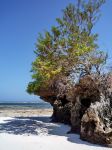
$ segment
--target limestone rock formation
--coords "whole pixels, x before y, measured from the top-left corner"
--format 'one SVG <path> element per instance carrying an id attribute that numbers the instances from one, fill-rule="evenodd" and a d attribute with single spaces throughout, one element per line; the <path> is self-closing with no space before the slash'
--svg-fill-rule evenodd
<path id="1" fill-rule="evenodd" d="M 53 107 L 53 110 L 52 121 L 57 122 L 59 122 L 71 125 L 71 132 L 77 133 L 80 134 L 81 139 L 88 141 L 92 143 L 95 143 L 112 147 L 112 77 L 108 76 L 101 77 L 93 76 L 94 77 L 88 76 L 84 76 L 86 77 L 81 78 L 79 82 L 74 86 L 70 88 L 69 87 L 66 80 L 64 79 L 57 80 L 51 88 L 47 89 L 40 89 L 39 95 L 46 101 L 50 103 Z"/>
<path id="2" fill-rule="evenodd" d="M 104 80 L 102 80 L 98 83 L 97 81 L 95 82 L 89 79 L 89 77 L 84 78 L 86 79 L 81 79 L 83 80 L 79 83 L 80 91 L 77 87 L 78 91 L 77 93 L 77 89 L 75 94 L 77 95 L 77 96 L 71 110 L 71 119 L 72 131 L 80 134 L 81 139 L 88 141 L 92 143 L 95 143 L 107 146 L 112 147 L 112 90 L 111 85 L 112 85 L 110 81 L 108 82 L 109 77 Z"/>
<path id="3" fill-rule="evenodd" d="M 71 124 L 71 110 L 72 104 L 69 98 L 68 97 L 68 93 L 69 93 L 68 89 L 69 89 L 68 87 L 66 78 L 62 78 L 55 80 L 53 84 L 53 85 L 48 88 L 40 88 L 39 92 L 38 90 L 38 95 L 45 101 L 50 103 L 51 104 L 53 108 L 53 112 L 52 117 L 51 116 L 53 122 L 59 122 L 67 124 Z"/>
<path id="4" fill-rule="evenodd" d="M 68 102 L 65 104 L 62 103 L 61 100 L 56 100 L 53 105 L 53 112 L 52 121 L 57 122 L 66 123 L 64 124 L 68 124 L 72 123 L 70 122 L 71 114 L 71 108 L 72 106 L 70 102 Z"/>
<path id="5" fill-rule="evenodd" d="M 91 105 L 86 111 L 82 118 L 81 123 L 81 127 L 80 131 L 81 139 L 83 139 L 93 143 L 103 144 L 104 145 L 112 147 L 112 108 L 110 106 L 110 99 L 105 99 L 107 98 L 103 95 L 101 95 L 101 97 L 100 102 L 96 102 L 91 104 Z"/>

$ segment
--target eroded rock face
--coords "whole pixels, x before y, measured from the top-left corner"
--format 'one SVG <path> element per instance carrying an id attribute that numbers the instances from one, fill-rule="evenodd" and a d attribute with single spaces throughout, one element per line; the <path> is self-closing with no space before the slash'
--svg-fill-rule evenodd
<path id="1" fill-rule="evenodd" d="M 53 105 L 53 112 L 52 121 L 57 122 L 65 123 L 66 124 L 71 124 L 70 117 L 71 119 L 71 108 L 72 106 L 70 102 L 67 102 L 67 103 L 63 105 L 61 101 L 62 100 L 56 100 Z"/>
<path id="2" fill-rule="evenodd" d="M 81 103 L 79 97 L 77 97 L 76 100 L 75 105 L 72 106 L 71 111 L 71 126 L 72 124 L 71 128 L 71 132 L 78 133 L 80 133 L 80 129 L 81 119 L 80 115 L 81 107 Z"/>
<path id="3" fill-rule="evenodd" d="M 73 104 L 73 106 L 71 110 L 71 124 L 72 126 L 71 131 L 75 132 L 76 133 L 80 133 L 81 123 L 82 118 L 86 110 L 90 107 L 91 103 L 99 100 L 99 91 L 97 90 L 97 86 L 93 81 L 90 76 L 85 76 L 87 77 L 82 78 L 79 83 L 75 86 L 74 91 L 74 97 L 72 102 Z"/>
<path id="4" fill-rule="evenodd" d="M 104 95 L 101 95 L 100 100 L 100 102 L 92 103 L 91 105 L 86 111 L 81 120 L 81 128 L 80 133 L 81 139 L 86 140 L 93 143 L 102 144 L 107 146 L 112 147 L 112 108 L 110 106 L 110 99 L 106 99 Z"/>
<path id="5" fill-rule="evenodd" d="M 39 94 L 40 98 L 49 103 L 52 105 L 56 99 L 56 94 L 58 93 L 56 93 L 50 88 L 42 88 L 38 91 L 38 96 Z"/>
<path id="6" fill-rule="evenodd" d="M 91 78 L 91 76 L 85 76 L 80 80 L 78 84 L 70 88 L 68 87 L 66 79 L 61 79 L 56 81 L 52 87 L 48 89 L 41 89 L 39 94 L 42 98 L 44 100 L 48 102 L 53 106 L 53 110 L 52 121 L 57 122 L 59 122 L 72 125 L 71 126 L 71 131 L 80 134 L 81 139 L 94 143 L 105 145 L 111 147 L 112 147 L 112 77 L 104 78 L 99 79 L 99 77 Z"/>
<path id="7" fill-rule="evenodd" d="M 92 143 L 95 143 L 112 147 L 112 91 L 110 79 L 109 78 L 109 82 L 104 82 L 103 80 L 96 85 L 94 85 L 94 83 L 96 84 L 97 82 L 98 81 L 95 82 L 91 80 L 87 77 L 86 80 L 84 78 L 84 83 L 82 80 L 80 85 L 80 82 L 75 93 L 77 97 L 74 101 L 73 106 L 71 110 L 71 119 L 72 131 L 80 134 L 81 139 L 88 141 Z M 77 91 L 78 89 L 78 93 Z"/>
<path id="8" fill-rule="evenodd" d="M 52 121 L 57 122 L 65 123 L 67 124 L 71 124 L 71 108 L 72 104 L 68 97 L 67 97 L 68 92 L 67 79 L 65 78 L 61 79 L 57 79 L 51 87 L 47 88 L 42 88 L 38 91 L 38 95 L 45 101 L 50 103 L 52 105 L 53 109 Z"/>

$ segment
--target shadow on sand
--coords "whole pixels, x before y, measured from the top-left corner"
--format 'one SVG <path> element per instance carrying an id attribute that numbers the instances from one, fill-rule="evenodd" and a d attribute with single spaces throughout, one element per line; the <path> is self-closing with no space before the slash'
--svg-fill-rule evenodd
<path id="1" fill-rule="evenodd" d="M 5 123 L 1 123 L 0 126 L 0 133 L 8 133 L 12 134 L 21 135 L 27 134 L 28 135 L 52 135 L 63 136 L 67 137 L 67 140 L 73 143 L 89 145 L 87 146 L 93 146 L 93 145 L 87 142 L 80 140 L 79 135 L 75 134 L 67 134 L 67 131 L 71 130 L 69 129 L 71 128 L 67 125 L 56 123 L 51 123 L 49 117 L 16 117 L 12 119 L 10 119 L 5 121 Z M 99 145 L 94 145 L 95 146 L 99 147 Z"/>

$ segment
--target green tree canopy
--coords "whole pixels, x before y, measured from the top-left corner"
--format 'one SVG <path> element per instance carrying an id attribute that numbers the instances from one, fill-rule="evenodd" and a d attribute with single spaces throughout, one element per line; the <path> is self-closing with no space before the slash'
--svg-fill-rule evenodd
<path id="1" fill-rule="evenodd" d="M 30 94 L 31 93 L 37 94 L 39 89 L 42 87 L 47 87 L 51 86 L 56 79 L 62 77 L 62 78 L 66 76 L 67 77 L 72 81 L 73 74 L 79 74 L 80 77 L 89 74 L 89 75 L 93 73 L 100 73 L 101 66 L 105 63 L 107 55 L 101 50 L 100 51 L 97 43 L 97 39 L 98 35 L 93 33 L 92 30 L 95 24 L 99 17 L 99 11 L 101 6 L 104 2 L 104 0 L 91 0 L 85 1 L 81 0 L 77 0 L 77 4 L 75 5 L 69 4 L 63 11 L 63 15 L 61 18 L 57 18 L 56 20 L 58 25 L 56 26 L 52 26 L 51 31 L 46 31 L 43 36 L 43 34 L 39 34 L 39 35 L 36 46 L 35 55 L 36 53 L 36 58 L 34 62 L 32 64 L 32 77 L 33 81 L 29 83 L 27 90 Z"/>

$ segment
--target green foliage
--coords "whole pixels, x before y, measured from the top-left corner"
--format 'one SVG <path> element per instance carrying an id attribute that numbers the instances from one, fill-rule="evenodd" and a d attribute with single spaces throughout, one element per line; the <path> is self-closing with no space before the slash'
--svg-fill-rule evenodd
<path id="1" fill-rule="evenodd" d="M 92 34 L 92 29 L 98 19 L 99 15 L 99 10 L 101 6 L 104 2 L 104 0 L 98 0 L 94 1 L 90 0 L 86 1 L 79 0 L 76 2 L 79 2 L 75 6 L 71 4 L 66 7 L 63 11 L 63 16 L 62 18 L 58 18 L 56 19 L 58 24 L 58 26 L 52 26 L 51 30 L 50 32 L 46 31 L 44 35 L 39 34 L 38 40 L 36 46 L 35 54 L 37 55 L 36 59 L 32 64 L 32 70 L 33 74 L 32 77 L 33 81 L 29 83 L 27 90 L 30 94 L 33 93 L 38 93 L 39 89 L 42 87 L 49 87 L 54 81 L 58 77 L 68 76 L 69 77 L 71 73 L 78 73 L 81 75 L 90 74 L 94 72 L 99 72 L 100 65 L 101 65 L 105 62 L 106 56 L 103 52 L 98 50 L 97 39 L 97 34 Z"/>

